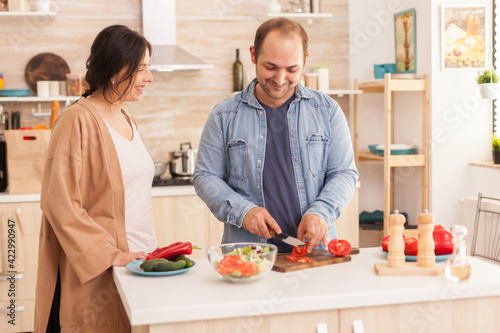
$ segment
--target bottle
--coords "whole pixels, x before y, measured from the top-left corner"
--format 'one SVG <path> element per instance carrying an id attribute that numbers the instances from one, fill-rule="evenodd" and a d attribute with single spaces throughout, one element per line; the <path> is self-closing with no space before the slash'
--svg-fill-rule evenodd
<path id="1" fill-rule="evenodd" d="M 242 91 L 243 89 L 243 65 L 239 58 L 239 49 L 236 49 L 236 59 L 234 63 L 233 64 L 233 91 Z"/>
<path id="2" fill-rule="evenodd" d="M 0 89 L 3 89 L 3 73 L 0 72 Z"/>
<path id="3" fill-rule="evenodd" d="M 453 237 L 453 241 L 454 247 L 453 254 L 447 261 L 445 267 L 445 274 L 447 279 L 451 282 L 455 283 L 464 280 L 468 279 L 470 277 L 471 269 L 470 263 L 467 257 L 465 239 L 467 232 L 465 226 L 461 225 L 455 225 L 452 229 Z"/>

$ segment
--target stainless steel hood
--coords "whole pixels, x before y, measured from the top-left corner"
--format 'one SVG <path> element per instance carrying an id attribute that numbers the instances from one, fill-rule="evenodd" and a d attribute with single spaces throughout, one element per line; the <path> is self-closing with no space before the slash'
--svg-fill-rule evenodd
<path id="1" fill-rule="evenodd" d="M 175 0 L 142 0 L 143 22 L 143 34 L 153 46 L 153 53 L 151 57 L 151 63 L 150 70 L 159 71 L 192 70 L 208 69 L 213 68 L 213 65 L 207 63 L 186 51 L 177 45 L 176 34 L 176 19 Z"/>

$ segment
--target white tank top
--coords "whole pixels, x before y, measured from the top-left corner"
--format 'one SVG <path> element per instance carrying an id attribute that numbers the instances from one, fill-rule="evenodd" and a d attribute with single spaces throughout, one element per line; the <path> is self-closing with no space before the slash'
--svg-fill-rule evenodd
<path id="1" fill-rule="evenodd" d="M 132 140 L 128 140 L 115 130 L 105 121 L 114 143 L 119 159 L 123 178 L 125 193 L 125 221 L 126 233 L 130 252 L 138 252 L 140 251 L 151 252 L 157 248 L 157 243 L 152 216 L 152 201 L 151 194 L 152 182 L 154 175 L 154 164 L 151 157 L 145 148 L 133 121 L 129 120 L 133 130 L 133 136 Z"/>

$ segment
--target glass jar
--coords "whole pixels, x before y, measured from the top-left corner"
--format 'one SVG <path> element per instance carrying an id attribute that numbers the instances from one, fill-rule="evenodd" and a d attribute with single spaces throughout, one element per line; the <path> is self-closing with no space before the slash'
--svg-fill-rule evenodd
<path id="1" fill-rule="evenodd" d="M 289 2 L 289 12 L 292 13 L 308 13 L 310 12 L 309 7 L 309 1 L 303 0 L 292 0 L 290 1 Z"/>
<path id="2" fill-rule="evenodd" d="M 453 254 L 447 261 L 445 267 L 445 274 L 447 279 L 451 282 L 455 283 L 470 278 L 471 268 L 467 253 L 465 241 L 465 237 L 467 234 L 467 229 L 462 225 L 455 225 L 452 229 L 453 237 L 453 241 L 454 247 Z"/>

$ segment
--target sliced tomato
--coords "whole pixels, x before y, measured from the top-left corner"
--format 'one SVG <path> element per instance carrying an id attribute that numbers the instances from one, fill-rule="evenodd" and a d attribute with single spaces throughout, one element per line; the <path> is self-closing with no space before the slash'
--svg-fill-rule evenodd
<path id="1" fill-rule="evenodd" d="M 344 256 L 348 255 L 351 251 L 351 244 L 346 240 L 342 240 L 334 239 L 329 242 L 328 247 L 329 252 L 334 256 Z"/>
<path id="2" fill-rule="evenodd" d="M 286 259 L 293 262 L 304 263 L 309 263 L 313 261 L 310 258 L 302 256 L 296 256 L 292 254 L 287 256 Z"/>
<path id="3" fill-rule="evenodd" d="M 307 253 L 307 247 L 305 246 L 303 247 L 293 247 L 292 254 L 294 256 L 298 257 L 302 257 L 306 255 Z"/>

